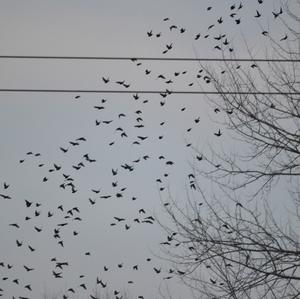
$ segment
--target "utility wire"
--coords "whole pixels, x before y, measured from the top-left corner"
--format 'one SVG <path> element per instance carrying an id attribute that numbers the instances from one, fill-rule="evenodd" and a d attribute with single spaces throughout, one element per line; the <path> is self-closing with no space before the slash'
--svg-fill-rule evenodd
<path id="1" fill-rule="evenodd" d="M 6 92 L 29 93 L 74 93 L 78 94 L 87 93 L 94 93 L 103 94 L 107 93 L 124 94 L 163 94 L 161 95 L 170 94 L 177 94 L 198 95 L 202 94 L 211 95 L 216 95 L 220 94 L 229 95 L 300 95 L 300 92 L 271 92 L 267 91 L 247 92 L 248 91 L 233 92 L 227 91 L 229 92 L 207 91 L 189 91 L 175 90 L 177 91 L 165 90 L 160 91 L 158 90 L 104 90 L 82 89 L 8 89 L 0 88 L 0 92 Z"/>
<path id="2" fill-rule="evenodd" d="M 272 59 L 250 58 L 195 58 L 173 57 L 175 58 L 167 57 L 116 57 L 94 56 L 47 56 L 13 55 L 0 55 L 0 59 L 27 59 L 62 60 L 126 60 L 137 61 L 135 60 L 144 61 L 183 61 L 187 62 L 204 61 L 212 61 L 231 62 L 235 62 L 233 61 L 240 62 L 300 62 L 300 59 Z"/>
<path id="3" fill-rule="evenodd" d="M 228 62 L 232 61 L 247 62 L 300 62 L 300 59 L 295 60 L 291 59 L 267 59 L 227 58 L 179 58 L 147 57 L 115 57 L 93 56 L 40 56 L 18 55 L 0 55 L 0 59 L 34 59 L 57 60 L 128 60 L 135 61 L 139 60 L 150 61 L 183 61 L 187 62 L 198 61 L 215 61 Z M 131 94 L 135 93 L 146 94 L 163 94 L 167 91 L 143 90 L 99 90 L 65 89 L 13 89 L 1 88 L 0 92 L 11 92 L 34 93 L 116 93 Z M 222 92 L 222 94 L 229 95 L 247 94 L 248 95 L 299 95 L 300 93 L 294 92 L 295 93 L 285 92 L 266 92 L 262 91 L 254 92 L 246 92 Z M 220 94 L 218 91 L 171 91 L 172 94 L 188 94 L 192 95 L 203 94 L 211 95 Z"/>

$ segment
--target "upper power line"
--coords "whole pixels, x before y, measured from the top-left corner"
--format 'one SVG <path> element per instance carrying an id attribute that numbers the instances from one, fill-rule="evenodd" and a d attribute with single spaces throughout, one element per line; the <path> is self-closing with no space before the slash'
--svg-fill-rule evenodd
<path id="1" fill-rule="evenodd" d="M 102 56 L 49 56 L 41 55 L 43 56 L 27 55 L 0 55 L 0 59 L 32 59 L 65 60 L 129 60 L 133 61 L 137 60 L 142 61 L 183 61 L 187 62 L 206 61 L 234 62 L 234 61 L 239 62 L 300 62 L 300 59 L 274 59 L 252 58 L 197 58 L 175 57 L 118 57 L 110 56 L 112 57 Z"/>
<path id="2" fill-rule="evenodd" d="M 179 94 L 196 95 L 200 94 L 213 95 L 218 95 L 222 94 L 227 95 L 291 95 L 289 96 L 296 95 L 300 95 L 300 92 L 283 92 L 261 91 L 226 91 L 222 92 L 216 91 L 193 91 L 173 90 L 175 91 L 164 90 L 158 91 L 160 90 L 105 90 L 83 89 L 14 89 L 0 88 L 0 92 L 7 92 L 30 93 L 72 93 L 76 94 L 87 93 L 111 93 L 118 94 L 116 93 L 123 94 L 159 94 L 163 95 L 172 94 Z"/>

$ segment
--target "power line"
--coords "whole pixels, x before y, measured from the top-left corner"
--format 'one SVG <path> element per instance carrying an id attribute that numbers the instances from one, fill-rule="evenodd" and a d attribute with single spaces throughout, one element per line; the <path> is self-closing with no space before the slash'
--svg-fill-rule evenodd
<path id="1" fill-rule="evenodd" d="M 116 57 L 94 56 L 49 56 L 19 55 L 0 55 L 0 59 L 28 59 L 61 60 L 126 60 L 137 61 L 135 60 L 144 61 L 183 61 L 187 62 L 204 61 L 210 61 L 231 62 L 300 62 L 300 59 L 273 59 L 251 58 L 196 58 L 174 57 L 175 58 L 169 57 Z"/>
<path id="2" fill-rule="evenodd" d="M 76 94 L 89 93 L 94 93 L 103 94 L 107 93 L 124 94 L 172 94 L 202 95 L 204 94 L 209 95 L 216 95 L 220 94 L 229 95 L 300 95 L 300 92 L 271 92 L 267 91 L 247 92 L 248 91 L 233 92 L 227 91 L 229 92 L 207 91 L 186 91 L 178 90 L 174 91 L 164 90 L 161 91 L 157 90 L 104 90 L 82 89 L 6 89 L 1 88 L 0 92 L 6 92 L 29 93 L 72 93 Z"/>

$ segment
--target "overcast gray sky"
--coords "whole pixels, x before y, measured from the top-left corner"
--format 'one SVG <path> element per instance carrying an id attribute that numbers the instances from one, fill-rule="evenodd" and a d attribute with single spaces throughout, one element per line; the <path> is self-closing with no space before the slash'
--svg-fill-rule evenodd
<path id="1" fill-rule="evenodd" d="M 201 150 L 209 143 L 219 146 L 228 138 L 225 131 L 222 140 L 213 135 L 220 127 L 212 120 L 217 116 L 201 95 L 172 95 L 164 99 L 159 95 L 143 94 L 135 101 L 132 94 L 0 93 L 0 134 L 1 138 L 0 161 L 0 193 L 10 196 L 10 200 L 0 200 L 0 261 L 5 264 L 0 269 L 0 278 L 9 277 L 0 283 L 4 298 L 23 296 L 38 299 L 45 288 L 55 292 L 64 292 L 69 288 L 74 288 L 75 294 L 68 292 L 69 298 L 88 298 L 99 276 L 111 291 L 127 289 L 134 298 L 142 294 L 146 298 L 159 298 L 158 289 L 168 284 L 175 298 L 186 298 L 191 295 L 176 279 L 164 280 L 172 266 L 152 255 L 159 253 L 159 243 L 165 240 L 159 224 L 137 223 L 134 219 L 144 220 L 148 216 L 163 216 L 161 200 L 167 201 L 169 187 L 175 199 L 184 201 L 185 188 L 188 183 L 187 175 L 191 172 L 188 162 L 194 161 L 195 154 L 188 143 Z M 219 43 L 214 37 L 225 34 L 230 44 L 225 51 L 232 46 L 237 57 L 247 57 L 246 41 L 255 57 L 263 57 L 268 46 L 261 30 L 267 30 L 279 39 L 286 33 L 274 20 L 272 12 L 280 9 L 279 1 L 265 1 L 260 5 L 255 1 L 242 1 L 243 8 L 239 9 L 240 1 L 213 1 L 175 0 L 153 1 L 136 0 L 82 1 L 9 1 L 0 1 L 0 55 L 120 56 L 143 57 L 221 57 L 222 52 L 215 48 Z M 209 85 L 195 78 L 200 68 L 196 62 L 144 62 L 139 66 L 133 61 L 78 61 L 6 60 L 0 59 L 0 88 L 93 89 L 126 89 L 114 81 L 125 80 L 131 90 L 191 90 L 210 89 Z M 59 261 L 67 261 L 70 265 L 63 268 L 63 279 L 54 279 L 51 271 L 61 272 L 50 259 L 54 257 Z M 76 193 L 72 193 L 69 185 L 65 190 L 59 187 L 64 181 L 63 173 L 74 179 Z M 60 230 L 60 239 L 53 238 L 53 231 L 59 223 L 69 223 Z M 77 147 L 69 143 L 83 136 L 87 141 L 80 141 Z M 72 215 L 66 212 L 76 206 L 81 211 Z M 97 162 L 91 163 L 82 156 L 87 153 Z M 161 54 L 171 42 L 174 46 L 167 54 Z M 122 168 L 125 163 L 135 166 L 133 171 Z M 78 170 L 74 169 L 81 161 L 86 165 Z M 259 19 L 254 18 L 257 9 L 263 16 Z M 27 273 L 22 265 L 36 269 Z M 25 199 L 34 203 L 26 209 Z M 113 217 L 126 218 L 120 224 Z M 52 172 L 54 163 L 62 168 Z M 32 291 L 23 288 L 27 283 L 31 285 Z M 33 253 L 27 248 L 28 244 L 36 249 Z M 88 291 L 78 286 L 85 282 Z M 110 82 L 105 84 L 101 77 L 109 78 Z M 112 169 L 118 169 L 118 175 L 112 175 Z M 35 217 L 34 211 L 40 211 L 42 215 Z M 51 218 L 47 217 L 48 211 L 55 213 Z M 10 185 L 6 190 L 2 186 L 4 182 Z M 157 77 L 164 73 L 166 81 Z M 173 161 L 175 165 L 166 165 L 166 161 Z M 24 242 L 19 248 L 15 240 Z M 73 230 L 80 232 L 78 236 L 73 236 Z M 65 208 L 63 212 L 56 207 L 61 205 Z M 18 223 L 19 229 L 8 224 Z M 154 267 L 163 271 L 155 274 Z M 153 37 L 146 36 L 152 29 Z M 93 106 L 104 106 L 100 111 Z M 144 74 L 146 69 L 152 72 L 148 75 Z M 97 202 L 90 205 L 89 198 Z M 145 141 L 136 136 L 148 137 Z M 60 147 L 69 150 L 64 154 Z M 61 239 L 64 243 L 64 247 L 58 244 Z M 165 84 L 169 78 L 174 83 Z M 112 195 L 105 200 L 102 195 Z M 74 220 L 78 215 L 83 221 Z M 43 230 L 37 233 L 35 226 Z M 223 23 L 216 22 L 221 16 Z M 171 31 L 172 24 L 178 27 Z M 128 136 L 120 137 L 123 131 Z M 41 207 L 32 207 L 39 202 Z M 20 284 L 12 283 L 17 278 Z M 97 195 L 92 189 L 101 191 Z M 124 224 L 131 226 L 127 231 Z M 194 39 L 199 32 L 200 39 Z M 114 188 L 111 182 L 118 182 Z M 138 271 L 132 268 L 138 264 Z M 175 77 L 174 72 L 182 72 Z M 108 125 L 102 121 L 112 121 Z M 7 264 L 14 266 L 8 270 Z M 118 192 L 123 196 L 116 198 Z M 199 123 L 194 122 L 200 116 Z M 162 154 L 166 159 L 159 159 Z M 171 20 L 163 21 L 167 17 Z"/>

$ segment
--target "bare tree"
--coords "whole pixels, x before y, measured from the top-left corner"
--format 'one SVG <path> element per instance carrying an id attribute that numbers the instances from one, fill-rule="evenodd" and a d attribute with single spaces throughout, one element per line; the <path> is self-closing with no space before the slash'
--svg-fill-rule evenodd
<path id="1" fill-rule="evenodd" d="M 224 62 L 223 69 L 226 73 L 219 77 L 216 70 L 207 66 L 203 66 L 215 89 L 219 93 L 219 97 L 208 99 L 221 111 L 226 113 L 227 118 L 224 124 L 228 130 L 233 132 L 236 138 L 247 147 L 242 146 L 240 151 L 228 154 L 224 151 L 220 153 L 212 150 L 212 155 L 206 157 L 213 167 L 217 160 L 219 167 L 206 171 L 202 171 L 202 174 L 232 189 L 238 189 L 254 183 L 260 184 L 259 192 L 270 186 L 284 176 L 292 183 L 298 180 L 300 173 L 300 149 L 299 144 L 300 134 L 300 32 L 292 28 L 300 25 L 300 18 L 291 11 L 290 7 L 286 5 L 286 11 L 290 17 L 288 21 L 282 20 L 283 25 L 288 32 L 288 40 L 284 42 L 269 36 L 271 48 L 266 54 L 266 62 L 258 62 L 249 54 L 253 60 L 250 66 L 243 67 L 237 63 Z M 300 11 L 300 1 L 296 0 L 296 8 Z"/>
<path id="2" fill-rule="evenodd" d="M 168 235 L 168 241 L 163 248 L 165 258 L 172 262 L 176 270 L 175 274 L 198 293 L 199 292 L 206 298 L 297 298 L 300 294 L 300 258 L 299 225 L 298 230 L 290 224 L 283 227 L 279 225 L 266 201 L 264 203 L 264 210 L 261 205 L 248 208 L 226 193 L 226 203 L 216 198 L 208 199 L 202 190 L 198 189 L 201 196 L 201 202 L 199 196 L 195 199 L 189 196 L 186 207 L 181 206 L 173 200 L 171 205 L 167 206 L 166 210 L 171 219 L 173 224 L 164 227 Z M 299 213 L 295 220 L 300 221 Z"/>
<path id="3" fill-rule="evenodd" d="M 285 10 L 290 18 L 281 22 L 288 32 L 288 41 L 281 41 L 269 36 L 272 48 L 266 55 L 267 60 L 264 65 L 252 58 L 251 67 L 247 69 L 234 62 L 224 62 L 223 75 L 219 76 L 215 69 L 208 66 L 202 66 L 220 97 L 210 99 L 217 111 L 224 112 L 226 118 L 222 123 L 233 136 L 238 149 L 234 152 L 226 150 L 220 151 L 211 145 L 209 153 L 197 152 L 199 160 L 193 167 L 195 180 L 192 192 L 187 192 L 187 201 L 184 207 L 170 196 L 171 204 L 164 206 L 171 221 L 169 225 L 161 224 L 167 233 L 167 240 L 163 246 L 164 257 L 170 261 L 177 270 L 175 274 L 204 298 L 300 298 L 300 194 L 299 190 L 300 164 L 300 32 L 295 29 L 300 23 L 294 7 L 290 6 Z M 283 186 L 290 192 L 285 200 L 295 208 L 283 220 L 268 199 L 272 192 L 274 186 L 281 178 Z M 199 182 L 207 179 L 213 184 L 213 192 L 208 193 Z M 292 3 L 300 10 L 300 1 L 296 0 Z M 220 138 L 224 127 L 216 135 Z"/>

